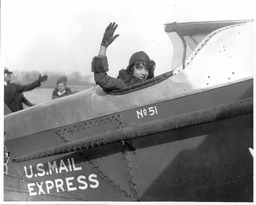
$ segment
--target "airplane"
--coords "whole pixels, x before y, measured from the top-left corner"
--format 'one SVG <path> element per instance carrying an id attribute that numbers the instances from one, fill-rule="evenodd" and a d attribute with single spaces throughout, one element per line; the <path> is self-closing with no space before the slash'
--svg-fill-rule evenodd
<path id="1" fill-rule="evenodd" d="M 177 22 L 164 24 L 164 30 L 169 37 L 173 45 L 172 64 L 165 73 L 146 81 L 119 91 L 106 92 L 97 85 L 81 92 L 62 98 L 42 103 L 15 113 L 9 113 L 7 107 L 4 119 L 5 143 L 4 186 L 4 201 L 168 201 L 253 202 L 253 42 L 253 20 L 225 20 L 221 21 Z"/>

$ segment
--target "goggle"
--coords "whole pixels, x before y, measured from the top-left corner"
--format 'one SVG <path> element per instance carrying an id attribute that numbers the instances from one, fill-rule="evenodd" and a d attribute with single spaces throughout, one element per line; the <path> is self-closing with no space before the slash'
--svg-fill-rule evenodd
<path id="1" fill-rule="evenodd" d="M 134 64 L 136 68 L 145 67 L 146 67 L 146 61 L 136 61 Z"/>

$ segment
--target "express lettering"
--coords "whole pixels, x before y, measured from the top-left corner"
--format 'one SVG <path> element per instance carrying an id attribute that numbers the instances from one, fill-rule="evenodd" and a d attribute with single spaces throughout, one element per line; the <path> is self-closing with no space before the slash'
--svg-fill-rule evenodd
<path id="1" fill-rule="evenodd" d="M 52 180 L 48 180 L 34 183 L 28 183 L 28 187 L 29 195 L 32 196 L 47 194 L 49 194 L 53 192 L 53 188 L 57 193 L 67 191 L 85 190 L 89 188 L 94 188 L 92 189 L 98 188 L 99 184 L 99 182 L 97 179 L 97 175 L 95 174 L 90 174 L 86 180 L 86 176 L 82 175 L 78 176 L 77 178 L 73 177 L 69 177 L 62 179 L 60 178 Z"/>
<path id="2" fill-rule="evenodd" d="M 41 181 L 33 183 L 27 183 L 29 194 L 31 196 L 46 194 L 50 194 L 53 189 L 57 192 L 72 191 L 81 190 L 85 190 L 89 187 L 92 188 L 96 188 L 100 185 L 96 174 L 90 174 L 87 179 L 85 175 L 80 175 L 76 178 L 72 176 L 71 177 L 67 177 L 63 179 L 59 178 L 52 180 Z M 63 173 L 67 173 L 77 171 L 81 171 L 82 167 L 77 166 L 75 163 L 74 158 L 71 159 L 56 161 L 45 163 L 47 164 L 39 163 L 33 168 L 33 165 L 24 166 L 24 173 L 27 178 L 34 178 L 32 177 L 38 178 L 43 177 L 49 175 L 58 175 Z"/>

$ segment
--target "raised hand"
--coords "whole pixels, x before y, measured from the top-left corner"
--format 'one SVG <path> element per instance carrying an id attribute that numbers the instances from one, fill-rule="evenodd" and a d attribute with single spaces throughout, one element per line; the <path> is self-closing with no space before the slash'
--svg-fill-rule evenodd
<path id="1" fill-rule="evenodd" d="M 119 34 L 114 35 L 114 33 L 117 27 L 118 27 L 117 23 L 116 25 L 114 21 L 113 23 L 110 23 L 106 29 L 103 37 L 101 45 L 106 46 L 104 47 L 108 47 L 119 35 Z"/>
<path id="2" fill-rule="evenodd" d="M 38 82 L 42 82 L 46 80 L 47 80 L 48 76 L 46 75 L 41 76 L 41 75 L 40 73 L 38 80 L 40 81 Z"/>

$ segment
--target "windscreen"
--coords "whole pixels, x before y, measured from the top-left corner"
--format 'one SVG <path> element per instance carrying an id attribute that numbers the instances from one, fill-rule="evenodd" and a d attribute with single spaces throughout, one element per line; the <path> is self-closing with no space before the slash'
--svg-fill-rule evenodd
<path id="1" fill-rule="evenodd" d="M 174 69 L 182 65 L 185 61 L 185 60 L 202 40 L 209 34 L 215 30 L 227 26 L 243 22 L 241 21 L 227 21 L 221 22 L 215 21 L 217 22 L 198 22 L 180 23 L 176 23 L 166 24 L 165 27 L 165 31 L 171 40 L 173 45 L 173 49 L 172 62 L 171 69 Z"/>

